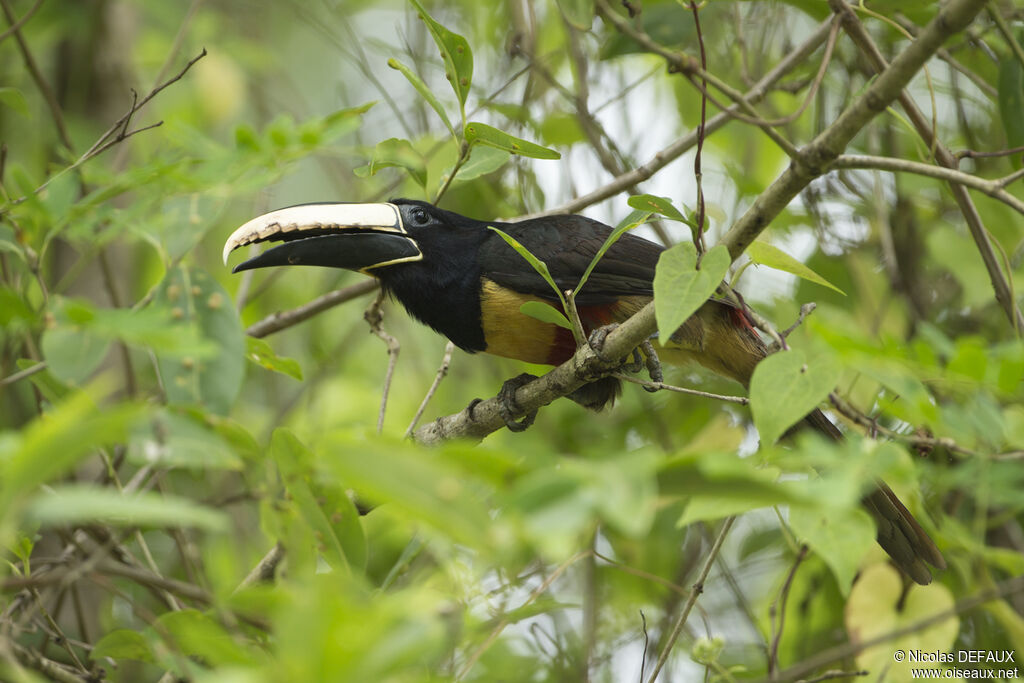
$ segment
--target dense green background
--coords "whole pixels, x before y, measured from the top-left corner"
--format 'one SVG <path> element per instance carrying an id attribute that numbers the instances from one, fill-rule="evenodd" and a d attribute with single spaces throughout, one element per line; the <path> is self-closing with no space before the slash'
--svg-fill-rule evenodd
<path id="1" fill-rule="evenodd" d="M 439 24 L 465 39 L 454 90 L 427 24 L 399 0 L 288 2 L 0 1 L 14 18 L 33 13 L 16 34 L 0 37 L 0 431 L 0 541 L 5 546 L 0 610 L 0 679 L 159 680 L 163 674 L 208 681 L 639 680 L 658 658 L 727 515 L 737 514 L 662 680 L 749 679 L 797 666 L 787 680 L 835 669 L 883 675 L 894 650 L 1012 649 L 1024 659 L 1024 593 L 1011 579 L 1024 573 L 1024 347 L 1005 314 L 947 185 L 932 178 L 867 170 L 833 172 L 809 185 L 761 237 L 817 271 L 833 288 L 759 265 L 743 269 L 735 284 L 765 317 L 785 329 L 809 300 L 819 307 L 789 339 L 821 377 L 839 376 L 838 394 L 891 437 L 876 441 L 839 415 L 851 439 L 839 447 L 807 437 L 759 450 L 749 410 L 712 400 L 627 387 L 616 408 L 597 417 L 566 400 L 548 406 L 530 431 L 424 449 L 402 438 L 440 365 L 446 342 L 385 302 L 383 328 L 401 344 L 381 435 L 376 429 L 388 354 L 361 316 L 374 294 L 363 295 L 258 342 L 244 333 L 249 324 L 365 278 L 322 268 L 231 275 L 219 260 L 223 241 L 237 225 L 266 210 L 312 200 L 435 199 L 459 156 L 464 116 L 560 153 L 561 160 L 513 156 L 495 146 L 475 144 L 439 203 L 471 216 L 509 218 L 558 207 L 645 162 L 700 122 L 699 91 L 598 17 L 590 1 L 488 3 L 448 0 L 424 6 Z M 994 2 L 909 91 L 927 114 L 937 105 L 938 140 L 951 149 L 993 152 L 1024 145 L 1024 12 L 1012 2 Z M 829 17 L 825 2 L 721 2 L 699 10 L 708 71 L 743 92 Z M 709 241 L 712 245 L 786 167 L 786 155 L 757 127 L 735 120 L 706 139 L 702 158 Z M 950 564 L 933 585 L 904 592 L 856 501 L 877 475 L 887 478 L 932 535 Z M 803 115 L 776 129 L 798 147 L 812 139 L 871 82 L 872 69 L 841 30 L 827 72 Z M 458 351 L 423 420 L 457 412 L 519 372 L 543 369 Z M 930 163 L 929 149 L 894 106 L 856 137 L 848 152 Z M 1024 276 L 1024 217 L 1005 204 L 973 192 L 978 212 L 1018 293 Z M 890 59 L 908 44 L 892 20 L 918 31 L 936 13 L 932 2 L 875 2 L 857 15 Z M 636 23 L 663 46 L 699 55 L 692 13 L 676 2 L 647 0 Z M 636 187 L 692 212 L 697 202 L 692 151 Z M 821 47 L 758 106 L 763 118 L 785 117 L 803 103 L 823 57 Z M 207 54 L 112 135 L 162 122 L 94 156 L 86 153 L 138 98 L 176 75 L 205 48 Z M 959 616 L 864 653 L 852 647 L 822 662 L 821 651 L 895 630 L 956 604 Z M 963 159 L 961 171 L 998 179 L 1022 167 L 1017 154 Z M 731 395 L 741 389 L 696 368 L 670 371 L 667 381 Z M 287 549 L 273 582 L 240 584 L 278 541 Z M 631 214 L 625 192 L 580 211 L 614 225 Z M 754 401 L 754 414 L 789 404 L 779 386 Z M 690 240 L 689 227 L 667 220 L 660 228 L 671 241 Z M 421 93 L 388 60 L 396 60 L 427 85 Z M 360 518 L 349 495 L 380 505 Z M 1019 178 L 1005 189 L 1024 198 Z"/>

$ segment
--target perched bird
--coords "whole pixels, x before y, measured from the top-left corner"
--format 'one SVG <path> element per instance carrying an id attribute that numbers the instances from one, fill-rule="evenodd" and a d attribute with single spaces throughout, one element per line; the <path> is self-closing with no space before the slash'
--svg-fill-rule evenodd
<path id="1" fill-rule="evenodd" d="M 288 265 L 315 265 L 355 270 L 372 276 L 415 317 L 469 352 L 484 352 L 533 363 L 558 364 L 573 356 L 576 346 L 571 331 L 520 312 L 520 305 L 531 300 L 561 308 L 557 295 L 540 274 L 489 226 L 509 234 L 544 263 L 560 290 L 573 289 L 613 229 L 597 221 L 576 215 L 552 216 L 512 223 L 474 220 L 420 201 L 399 199 L 388 203 L 316 203 L 280 209 L 248 221 L 228 238 L 223 253 L 225 264 L 232 249 L 265 241 L 284 242 L 236 266 L 233 271 Z M 743 308 L 727 300 L 712 297 L 659 348 L 660 360 L 674 364 L 693 360 L 748 387 L 754 368 L 768 351 Z M 626 233 L 602 256 L 575 300 L 586 333 L 625 320 L 652 300 L 655 269 L 662 246 Z M 881 483 L 864 497 L 863 504 L 878 524 L 878 541 L 898 567 L 918 583 L 928 584 L 932 577 L 925 563 L 945 569 L 945 562 L 931 539 L 887 485 Z M 598 408 L 614 399 L 618 380 L 605 378 L 575 398 L 589 407 Z M 804 423 L 833 439 L 841 439 L 841 432 L 817 409 L 806 417 Z"/>

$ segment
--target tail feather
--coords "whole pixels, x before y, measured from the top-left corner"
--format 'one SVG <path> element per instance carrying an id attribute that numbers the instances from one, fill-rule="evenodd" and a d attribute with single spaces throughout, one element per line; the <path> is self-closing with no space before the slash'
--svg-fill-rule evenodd
<path id="1" fill-rule="evenodd" d="M 909 511 L 885 483 L 879 480 L 876 488 L 862 499 L 862 504 L 875 521 L 877 528 L 877 542 L 890 556 L 895 564 L 912 579 L 919 584 L 926 585 L 933 579 L 926 563 L 938 569 L 946 569 L 946 563 L 936 545 Z M 816 409 L 805 418 L 805 424 L 837 441 L 842 438 L 841 433 L 821 411 Z"/>

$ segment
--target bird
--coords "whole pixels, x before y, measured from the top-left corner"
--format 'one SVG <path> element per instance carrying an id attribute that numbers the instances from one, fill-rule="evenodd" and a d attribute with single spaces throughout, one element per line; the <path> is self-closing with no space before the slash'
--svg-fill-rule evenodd
<path id="1" fill-rule="evenodd" d="M 364 203 L 337 202 L 304 204 L 275 210 L 246 222 L 229 236 L 222 251 L 225 265 L 232 251 L 248 244 L 283 242 L 235 266 L 232 272 L 289 265 L 325 266 L 361 272 L 377 279 L 383 290 L 403 305 L 409 314 L 469 353 L 483 352 L 536 364 L 557 365 L 569 359 L 577 349 L 572 331 L 519 311 L 530 300 L 561 309 L 558 295 L 536 269 L 513 249 L 497 230 L 503 231 L 544 263 L 559 290 L 574 289 L 613 229 L 599 221 L 579 215 L 552 215 L 514 222 L 476 220 L 419 200 L 395 199 L 388 202 Z M 692 360 L 748 388 L 755 366 L 769 353 L 742 302 L 715 295 L 678 328 L 658 351 L 660 361 L 678 365 Z M 627 232 L 608 248 L 575 298 L 580 320 L 587 334 L 628 318 L 652 300 L 655 268 L 664 247 Z M 877 525 L 877 541 L 899 568 L 917 584 L 928 584 L 933 579 L 927 565 L 944 570 L 946 563 L 936 545 L 892 490 L 881 480 L 861 501 Z M 590 408 L 599 409 L 613 402 L 619 388 L 616 378 L 605 378 L 583 388 L 572 398 Z M 841 431 L 817 408 L 804 418 L 803 424 L 835 441 L 843 439 Z"/>

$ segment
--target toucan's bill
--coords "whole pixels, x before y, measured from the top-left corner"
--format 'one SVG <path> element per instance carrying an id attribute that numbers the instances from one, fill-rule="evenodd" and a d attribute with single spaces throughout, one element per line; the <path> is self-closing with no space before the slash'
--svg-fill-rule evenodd
<path id="1" fill-rule="evenodd" d="M 226 264 L 231 251 L 245 245 L 270 241 L 283 243 L 235 266 L 233 272 L 264 267 L 288 265 L 314 265 L 365 271 L 382 266 L 421 260 L 423 255 L 416 243 L 406 232 L 398 206 L 388 203 L 318 203 L 294 206 L 274 211 L 250 220 L 231 234 L 224 246 L 223 259 Z"/>

